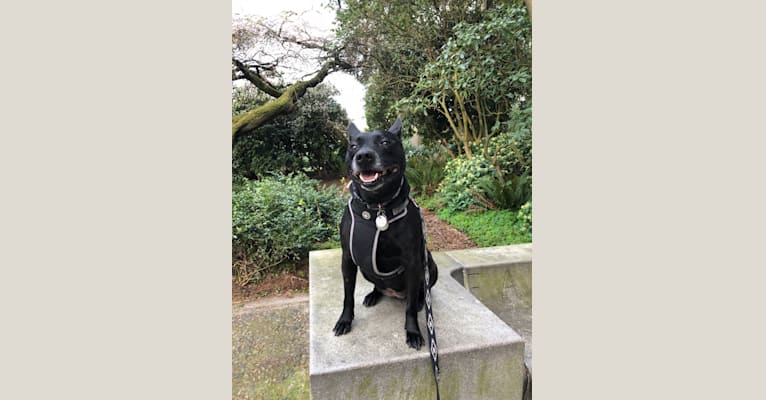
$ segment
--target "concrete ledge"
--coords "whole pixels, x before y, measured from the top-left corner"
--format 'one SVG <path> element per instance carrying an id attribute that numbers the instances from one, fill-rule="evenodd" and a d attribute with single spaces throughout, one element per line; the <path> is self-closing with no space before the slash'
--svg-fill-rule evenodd
<path id="1" fill-rule="evenodd" d="M 343 287 L 340 266 L 341 251 L 337 249 L 310 252 L 310 354 L 309 367 L 312 399 L 435 399 L 435 388 L 426 347 L 417 352 L 406 345 L 404 331 L 404 301 L 386 297 L 370 309 L 362 305 L 362 299 L 373 287 L 359 273 L 355 295 L 355 317 L 350 334 L 335 338 L 332 329 L 342 310 Z M 438 340 L 441 372 L 440 387 L 442 399 L 521 399 L 524 376 L 524 341 L 520 336 L 453 278 L 452 273 L 476 262 L 486 265 L 514 262 L 515 258 L 531 257 L 531 246 L 505 246 L 501 248 L 476 249 L 432 254 L 440 270 L 438 282 L 432 290 L 434 315 Z M 419 313 L 421 330 L 425 333 L 424 312 Z"/>
<path id="2" fill-rule="evenodd" d="M 532 352 L 532 288 L 531 284 L 532 266 L 532 244 L 522 244 L 520 245 L 490 247 L 486 248 L 449 251 L 445 253 L 457 261 L 463 268 L 452 270 L 450 275 L 458 281 L 478 299 L 524 338 L 526 344 L 525 349 L 525 363 L 531 374 L 532 368 L 531 356 Z"/>

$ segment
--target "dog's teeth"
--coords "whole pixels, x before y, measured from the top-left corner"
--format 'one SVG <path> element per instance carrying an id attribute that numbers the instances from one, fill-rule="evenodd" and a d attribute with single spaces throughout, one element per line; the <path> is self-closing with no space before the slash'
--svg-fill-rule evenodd
<path id="1" fill-rule="evenodd" d="M 376 172 L 373 174 L 361 173 L 359 176 L 362 181 L 366 183 L 372 182 L 376 180 L 377 180 L 380 175 L 380 173 Z"/>

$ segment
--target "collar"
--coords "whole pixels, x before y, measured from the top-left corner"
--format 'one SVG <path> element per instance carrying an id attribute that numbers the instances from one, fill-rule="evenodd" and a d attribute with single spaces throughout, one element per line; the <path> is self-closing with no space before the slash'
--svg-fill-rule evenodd
<path id="1" fill-rule="evenodd" d="M 370 219 L 368 216 L 375 218 L 375 216 L 382 214 L 386 215 L 387 219 L 392 220 L 403 212 L 409 204 L 409 186 L 404 177 L 402 176 L 398 189 L 390 199 L 380 203 L 366 203 L 357 192 L 356 186 L 353 182 L 349 184 L 350 191 L 352 195 L 350 202 L 350 207 L 355 214 L 362 216 L 366 219 Z"/>

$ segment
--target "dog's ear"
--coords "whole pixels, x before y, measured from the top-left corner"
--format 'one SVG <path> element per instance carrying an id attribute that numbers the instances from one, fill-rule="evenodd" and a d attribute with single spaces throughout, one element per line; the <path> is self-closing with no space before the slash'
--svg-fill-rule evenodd
<path id="1" fill-rule="evenodd" d="M 401 136 L 402 122 L 400 118 L 397 118 L 393 125 L 389 128 L 389 132 L 394 134 L 398 137 L 401 138 Z"/>
<path id="2" fill-rule="evenodd" d="M 349 138 L 353 136 L 358 135 L 360 132 L 356 126 L 353 122 L 350 122 L 348 129 L 348 134 Z"/>

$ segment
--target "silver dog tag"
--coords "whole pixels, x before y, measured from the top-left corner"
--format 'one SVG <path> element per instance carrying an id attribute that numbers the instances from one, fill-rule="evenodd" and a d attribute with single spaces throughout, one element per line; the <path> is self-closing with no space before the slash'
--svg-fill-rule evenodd
<path id="1" fill-rule="evenodd" d="M 389 226 L 388 221 L 385 215 L 383 214 L 379 214 L 375 220 L 376 226 L 379 230 L 383 231 L 387 230 Z"/>

